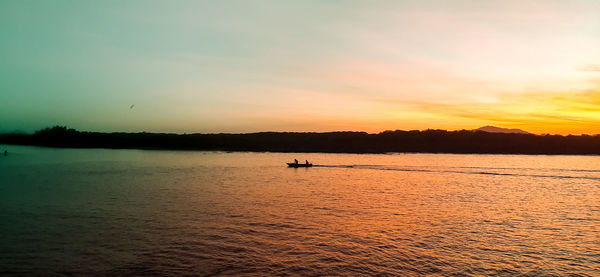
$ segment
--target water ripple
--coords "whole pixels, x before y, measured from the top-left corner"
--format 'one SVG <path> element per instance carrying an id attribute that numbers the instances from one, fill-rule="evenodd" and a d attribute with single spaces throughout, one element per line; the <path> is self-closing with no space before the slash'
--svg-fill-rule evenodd
<path id="1" fill-rule="evenodd" d="M 183 152 L 142 152 L 144 159 L 80 163 L 46 162 L 42 165 L 32 162 L 15 166 L 0 167 L 0 276 L 213 276 L 217 275 L 268 276 L 478 276 L 600 276 L 600 258 L 600 206 L 598 202 L 600 164 L 596 158 L 581 157 L 443 155 L 353 155 L 310 154 L 309 160 L 323 160 L 324 165 L 304 170 L 290 170 L 281 164 L 290 154 L 258 153 L 212 153 L 199 155 Z M 130 152 L 118 152 L 120 158 Z"/>

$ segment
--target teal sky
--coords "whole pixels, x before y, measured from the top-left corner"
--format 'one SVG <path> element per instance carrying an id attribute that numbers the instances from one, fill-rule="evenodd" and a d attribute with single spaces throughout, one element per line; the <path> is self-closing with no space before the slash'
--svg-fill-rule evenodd
<path id="1" fill-rule="evenodd" d="M 534 131 L 571 132 L 599 132 L 600 102 L 590 107 L 588 99 L 599 99 L 600 45 L 600 1 L 421 1 L 1 1 L 0 6 L 0 131 L 31 131 L 58 124 L 82 130 L 111 131 L 196 132 L 306 131 L 413 129 L 438 128 L 455 129 L 494 125 L 523 128 Z M 553 115 L 569 119 L 558 122 L 548 118 Z M 561 109 L 567 102 L 571 110 Z"/>

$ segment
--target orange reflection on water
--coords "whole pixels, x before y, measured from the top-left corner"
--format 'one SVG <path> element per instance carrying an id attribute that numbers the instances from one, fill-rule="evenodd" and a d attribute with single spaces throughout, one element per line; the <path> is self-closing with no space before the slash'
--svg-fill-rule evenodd
<path id="1" fill-rule="evenodd" d="M 0 255 L 0 262 L 8 272 L 32 275 L 43 272 L 58 272 L 56 268 L 85 275 L 177 275 L 190 273 L 200 275 L 402 275 L 600 275 L 598 265 L 600 208 L 599 203 L 600 159 L 594 156 L 461 155 L 411 154 L 367 155 L 189 152 L 113 150 L 53 150 L 35 149 L 12 160 L 7 160 L 0 169 L 3 192 L 0 196 L 0 211 L 5 223 L 0 230 L 0 244 L 8 247 Z M 315 162 L 312 168 L 290 169 L 284 163 L 295 158 Z M 19 162 L 20 157 L 32 156 L 31 160 Z M 22 264 L 36 264 L 24 270 Z"/>
<path id="2" fill-rule="evenodd" d="M 247 267 L 278 268 L 284 272 L 358 274 L 476 274 L 486 275 L 527 273 L 536 274 L 592 273 L 594 257 L 599 249 L 597 224 L 599 217 L 597 199 L 600 171 L 596 165 L 589 171 L 580 171 L 576 168 L 565 168 L 563 164 L 580 159 L 584 160 L 570 166 L 590 167 L 589 158 L 581 157 L 454 155 L 418 155 L 324 155 L 331 167 L 318 167 L 297 170 L 280 167 L 238 169 L 222 175 L 232 179 L 214 195 L 220 197 L 225 221 L 229 223 L 233 236 L 226 236 L 228 243 L 255 247 L 256 252 L 251 260 L 268 259 L 268 264 L 245 263 Z M 357 165 L 343 164 L 349 160 L 357 161 Z M 243 178 L 231 177 L 241 173 Z M 207 227 L 199 224 L 200 231 Z M 219 224 L 212 227 L 220 231 Z"/>

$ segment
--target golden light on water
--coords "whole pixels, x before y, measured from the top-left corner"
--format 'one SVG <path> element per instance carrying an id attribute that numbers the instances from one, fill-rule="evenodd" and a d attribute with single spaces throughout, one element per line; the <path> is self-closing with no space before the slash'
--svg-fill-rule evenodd
<path id="1" fill-rule="evenodd" d="M 598 232 L 600 163 L 597 156 L 407 154 L 355 154 L 158 151 L 95 149 L 56 149 L 14 146 L 0 169 L 3 192 L 0 196 L 0 210 L 5 224 L 0 227 L 0 241 L 5 249 L 0 254 L 2 269 L 17 275 L 42 275 L 50 273 L 71 272 L 87 275 L 177 275 L 183 272 L 195 275 L 360 275 L 485 275 L 597 275 Z M 311 168 L 287 168 L 284 161 L 308 159 L 316 165 Z"/>

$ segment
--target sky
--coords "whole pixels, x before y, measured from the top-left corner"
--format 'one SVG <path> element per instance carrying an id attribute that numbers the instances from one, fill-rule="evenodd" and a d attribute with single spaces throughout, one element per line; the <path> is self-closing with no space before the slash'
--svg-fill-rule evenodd
<path id="1" fill-rule="evenodd" d="M 451 130 L 472 129 L 487 125 L 520 129 L 539 134 L 600 134 L 600 1 L 509 1 L 122 1 L 27 1 L 7 0 L 0 3 L 0 132 L 17 131 L 31 132 L 48 126 L 65 125 L 79 130 L 102 131 L 201 133 L 276 131 L 365 131 L 443 129 Z"/>

